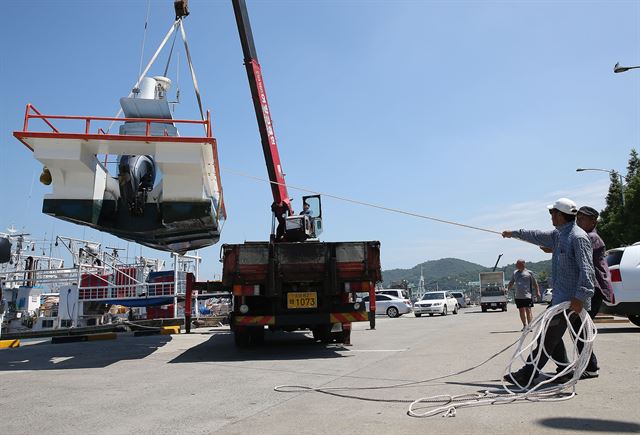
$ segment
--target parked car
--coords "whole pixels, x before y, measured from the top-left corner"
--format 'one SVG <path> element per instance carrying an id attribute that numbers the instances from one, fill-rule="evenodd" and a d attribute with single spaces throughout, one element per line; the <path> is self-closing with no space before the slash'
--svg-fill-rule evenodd
<path id="1" fill-rule="evenodd" d="M 551 303 L 552 301 L 553 293 L 553 289 L 549 288 L 543 292 L 541 300 L 541 303 Z"/>
<path id="2" fill-rule="evenodd" d="M 612 249 L 608 251 L 607 260 L 611 274 L 611 278 L 613 290 L 612 301 L 604 303 L 616 314 L 622 314 L 627 316 L 631 322 L 640 327 L 640 241 L 630 246 Z"/>
<path id="3" fill-rule="evenodd" d="M 398 317 L 404 314 L 406 314 L 412 311 L 411 305 L 404 300 L 393 296 L 378 293 L 375 295 L 376 307 L 376 314 L 385 314 L 392 318 Z M 364 296 L 361 301 L 365 303 L 366 309 L 369 312 L 369 296 Z"/>
<path id="4" fill-rule="evenodd" d="M 377 295 L 378 294 L 383 294 L 396 297 L 402 299 L 410 305 L 411 305 L 411 301 L 409 295 L 407 291 L 403 289 L 382 289 L 380 290 L 376 290 Z"/>
<path id="5" fill-rule="evenodd" d="M 452 294 L 456 299 L 458 303 L 458 308 L 465 308 L 469 306 L 470 302 L 469 296 L 465 296 L 463 292 L 459 292 L 453 291 Z"/>
<path id="6" fill-rule="evenodd" d="M 428 292 L 423 295 L 422 299 L 414 304 L 414 316 L 419 317 L 423 314 L 428 314 L 431 316 L 438 314 L 445 316 L 450 312 L 454 314 L 458 314 L 458 303 L 455 297 L 453 297 L 452 293 L 447 291 L 438 291 L 434 292 Z"/>

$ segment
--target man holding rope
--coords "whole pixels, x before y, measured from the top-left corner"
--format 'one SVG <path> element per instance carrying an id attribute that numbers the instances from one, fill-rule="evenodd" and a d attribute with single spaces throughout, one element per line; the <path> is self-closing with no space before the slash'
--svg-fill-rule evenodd
<path id="1" fill-rule="evenodd" d="M 570 316 L 571 325 L 576 332 L 582 324 L 578 315 L 583 309 L 590 310 L 591 297 L 594 293 L 594 273 L 591 241 L 586 232 L 576 225 L 577 205 L 568 198 L 560 198 L 548 207 L 555 230 L 550 231 L 528 230 L 503 231 L 502 236 L 506 238 L 516 238 L 552 250 L 553 299 L 551 305 L 555 305 L 565 302 L 570 302 L 569 310 L 573 312 Z M 512 382 L 522 385 L 528 385 L 542 370 L 549 358 L 547 352 L 558 365 L 557 373 L 561 373 L 569 362 L 562 339 L 567 328 L 567 324 L 564 313 L 560 313 L 551 319 L 545 334 L 527 360 L 527 364 L 518 371 L 508 374 L 504 377 L 505 381 Z M 572 378 L 572 373 L 566 373 L 556 379 L 557 382 L 565 382 Z"/>

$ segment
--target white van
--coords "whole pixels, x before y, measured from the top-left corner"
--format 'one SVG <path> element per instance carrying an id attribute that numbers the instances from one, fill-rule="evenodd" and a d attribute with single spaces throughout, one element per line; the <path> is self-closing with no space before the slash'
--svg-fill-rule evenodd
<path id="1" fill-rule="evenodd" d="M 630 321 L 640 327 L 640 241 L 631 246 L 612 249 L 607 252 L 607 260 L 611 274 L 611 278 L 613 290 L 612 301 L 604 303 L 615 313 L 627 315 Z"/>

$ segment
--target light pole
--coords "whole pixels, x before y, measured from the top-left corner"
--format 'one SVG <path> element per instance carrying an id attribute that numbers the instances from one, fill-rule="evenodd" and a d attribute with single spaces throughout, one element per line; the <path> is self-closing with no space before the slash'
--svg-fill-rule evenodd
<path id="1" fill-rule="evenodd" d="M 577 167 L 576 172 L 591 171 L 596 171 L 605 172 L 611 174 L 615 174 L 616 172 L 615 170 L 611 170 L 596 168 L 578 168 Z M 625 203 L 623 178 L 621 173 L 616 173 L 619 177 L 621 186 L 621 195 L 622 207 L 624 208 Z"/>
<path id="2" fill-rule="evenodd" d="M 620 67 L 619 62 L 615 64 L 614 69 L 614 73 L 620 73 L 625 72 L 631 69 L 635 69 L 640 68 L 640 64 L 639 66 L 635 66 L 627 67 L 621 66 Z"/>

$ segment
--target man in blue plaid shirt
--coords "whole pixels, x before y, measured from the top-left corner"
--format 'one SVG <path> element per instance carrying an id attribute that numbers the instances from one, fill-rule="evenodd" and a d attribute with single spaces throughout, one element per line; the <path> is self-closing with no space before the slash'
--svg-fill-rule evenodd
<path id="1" fill-rule="evenodd" d="M 520 239 L 552 250 L 553 299 L 551 305 L 570 301 L 570 312 L 579 313 L 584 309 L 589 310 L 594 290 L 595 278 L 592 257 L 592 246 L 588 234 L 575 224 L 577 205 L 568 198 L 561 198 L 548 207 L 555 230 L 549 231 L 527 230 L 503 231 L 503 237 Z M 546 350 L 558 364 L 558 373 L 569 363 L 562 339 L 567 327 L 565 316 L 561 313 L 551 319 L 545 335 L 542 339 Z M 530 363 L 519 370 L 505 376 L 505 380 L 511 382 L 516 381 L 521 385 L 525 385 L 540 372 L 549 359 L 543 351 L 536 368 Z M 569 318 L 575 330 L 581 325 L 580 318 L 573 313 Z M 540 342 L 529 357 L 528 362 L 534 361 L 541 350 Z M 564 383 L 571 378 L 572 374 L 568 373 L 557 380 Z"/>

